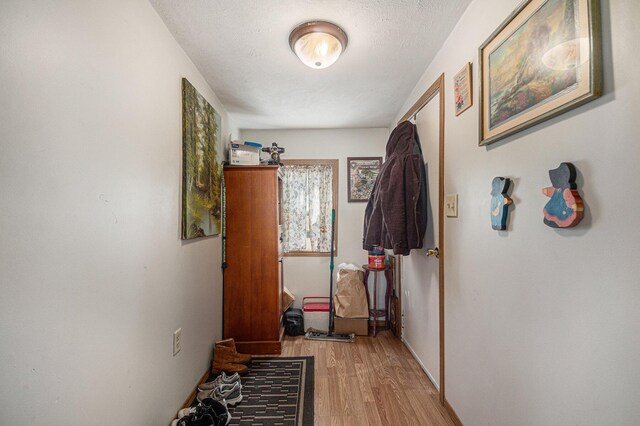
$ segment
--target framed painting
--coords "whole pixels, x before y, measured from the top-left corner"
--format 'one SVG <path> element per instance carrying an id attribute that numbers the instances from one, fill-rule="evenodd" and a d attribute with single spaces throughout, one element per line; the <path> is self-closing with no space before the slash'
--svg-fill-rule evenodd
<path id="1" fill-rule="evenodd" d="M 372 191 L 376 179 L 380 171 L 382 163 L 382 157 L 347 157 L 348 196 L 348 202 L 367 202 Z"/>
<path id="2" fill-rule="evenodd" d="M 480 99 L 480 126 L 479 145 L 486 145 L 508 136 L 581 105 L 601 95 L 602 81 L 600 27 L 600 17 L 598 0 L 527 0 L 479 47 Z"/>
<path id="3" fill-rule="evenodd" d="M 453 78 L 454 92 L 454 99 L 455 115 L 458 116 L 472 105 L 471 63 L 467 63 Z"/>
<path id="4" fill-rule="evenodd" d="M 182 239 L 186 240 L 219 234 L 221 217 L 221 188 L 220 184 L 221 168 L 218 155 L 221 131 L 221 117 L 215 110 L 187 79 L 183 78 L 182 83 L 183 109 L 183 150 Z"/>

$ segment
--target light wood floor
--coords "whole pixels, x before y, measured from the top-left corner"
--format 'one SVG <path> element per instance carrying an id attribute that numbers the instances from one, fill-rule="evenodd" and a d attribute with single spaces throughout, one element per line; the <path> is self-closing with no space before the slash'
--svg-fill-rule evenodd
<path id="1" fill-rule="evenodd" d="M 346 343 L 305 340 L 302 336 L 295 337 L 285 336 L 282 352 L 282 356 L 315 356 L 315 425 L 342 425 L 346 426 L 367 425 L 454 425 L 445 409 L 440 405 L 437 391 L 405 346 L 388 331 L 381 331 L 376 337 L 357 336 L 355 343 Z"/>

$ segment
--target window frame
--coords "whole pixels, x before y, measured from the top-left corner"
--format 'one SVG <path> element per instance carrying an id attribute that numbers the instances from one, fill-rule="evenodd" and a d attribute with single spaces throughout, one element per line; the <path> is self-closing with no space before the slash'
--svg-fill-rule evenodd
<path id="1" fill-rule="evenodd" d="M 334 258 L 338 253 L 338 209 L 339 169 L 339 159 L 285 159 L 281 160 L 283 165 L 329 165 L 332 169 L 332 207 L 335 211 L 334 238 L 334 251 L 333 249 Z M 332 252 L 302 251 L 293 251 L 291 252 L 284 252 L 281 254 L 285 257 L 330 257 Z"/>

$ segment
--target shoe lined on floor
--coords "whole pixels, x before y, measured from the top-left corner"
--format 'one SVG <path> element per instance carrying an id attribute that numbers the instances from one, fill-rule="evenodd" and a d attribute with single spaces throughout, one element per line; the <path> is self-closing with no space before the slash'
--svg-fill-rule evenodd
<path id="1" fill-rule="evenodd" d="M 218 359 L 215 355 L 212 367 L 211 372 L 215 374 L 220 374 L 224 372 L 228 374 L 239 374 L 240 376 L 244 375 L 248 372 L 248 368 L 246 365 L 234 363 L 224 362 Z"/>
<path id="2" fill-rule="evenodd" d="M 243 397 L 241 393 L 242 386 L 240 382 L 235 383 L 231 385 L 223 384 L 213 390 L 212 399 L 219 401 L 225 400 L 227 404 L 233 406 L 242 401 Z"/>
<path id="3" fill-rule="evenodd" d="M 235 341 L 232 337 L 228 339 L 222 340 L 215 343 L 215 350 L 221 349 L 225 354 L 226 360 L 225 362 L 231 363 L 242 364 L 246 365 L 250 363 L 253 357 L 249 354 L 238 353 L 236 347 Z"/>
<path id="4" fill-rule="evenodd" d="M 199 402 L 197 406 L 184 408 L 178 411 L 177 416 L 178 419 L 191 414 L 198 413 L 202 414 L 206 412 L 213 415 L 211 411 L 217 415 L 224 411 L 225 413 L 227 410 L 227 404 L 225 400 L 219 401 L 214 400 L 211 398 L 207 398 Z M 215 404 L 211 402 L 212 400 Z"/>
<path id="5" fill-rule="evenodd" d="M 184 408 L 178 411 L 177 415 L 177 419 L 181 419 L 183 417 L 191 415 L 196 413 L 198 406 L 194 407 L 190 407 Z"/>
<path id="6" fill-rule="evenodd" d="M 229 374 L 237 373 L 240 375 L 244 375 L 248 371 L 248 367 L 240 362 L 242 359 L 235 355 L 230 347 L 223 346 L 216 346 L 214 350 L 214 355 L 212 372 L 214 373 L 225 372 Z"/>
<path id="7" fill-rule="evenodd" d="M 198 386 L 199 391 L 211 390 L 215 388 L 221 384 L 232 384 L 238 381 L 240 381 L 240 377 L 238 373 L 235 373 L 231 375 L 228 375 L 224 372 L 221 374 L 212 381 L 204 383 Z"/>
<path id="8" fill-rule="evenodd" d="M 233 406 L 238 403 L 242 401 L 241 386 L 240 382 L 236 382 L 233 384 L 222 384 L 212 390 L 198 392 L 197 396 L 197 400 L 200 402 L 208 398 L 211 398 L 217 401 L 227 400 L 226 401 L 227 404 Z"/>
<path id="9" fill-rule="evenodd" d="M 248 354 L 242 354 L 237 352 L 234 338 L 230 338 L 216 342 L 214 348 L 212 368 L 212 373 L 217 374 L 224 372 L 230 374 L 238 373 L 239 375 L 243 375 L 248 372 L 248 368 L 245 364 L 251 363 L 252 356 Z"/>
<path id="10" fill-rule="evenodd" d="M 213 417 L 207 413 L 201 415 L 195 414 L 190 414 L 179 419 L 175 419 L 171 424 L 171 426 L 209 426 L 218 425 L 214 421 Z"/>
<path id="11" fill-rule="evenodd" d="M 231 420 L 231 416 L 228 410 L 227 404 L 226 400 L 218 401 L 212 398 L 205 398 L 201 403 L 202 407 L 207 407 L 210 415 L 214 418 L 214 424 L 217 426 L 223 426 L 228 425 Z"/>
<path id="12" fill-rule="evenodd" d="M 206 414 L 206 410 L 199 404 L 197 406 L 184 408 L 178 411 L 177 416 L 178 419 L 180 419 L 187 416 L 195 414 L 200 415 Z"/>
<path id="13" fill-rule="evenodd" d="M 211 425 L 216 426 L 227 426 L 231 419 L 226 403 L 224 400 L 220 402 L 208 397 L 202 401 L 198 406 L 185 408 L 178 412 L 178 418 L 172 422 L 172 426 L 186 426 L 188 425 L 199 426 Z M 207 416 L 211 416 L 211 423 L 205 423 L 209 420 Z M 184 418 L 185 419 L 181 424 L 180 421 Z"/>

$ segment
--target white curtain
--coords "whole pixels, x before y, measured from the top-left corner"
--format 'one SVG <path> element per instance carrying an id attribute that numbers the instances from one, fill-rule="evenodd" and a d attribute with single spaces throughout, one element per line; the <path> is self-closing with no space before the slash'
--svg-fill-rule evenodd
<path id="1" fill-rule="evenodd" d="M 333 173 L 331 165 L 315 164 L 311 165 L 284 165 L 283 194 L 283 252 L 329 252 L 331 248 L 331 215 L 333 194 L 332 189 Z"/>

